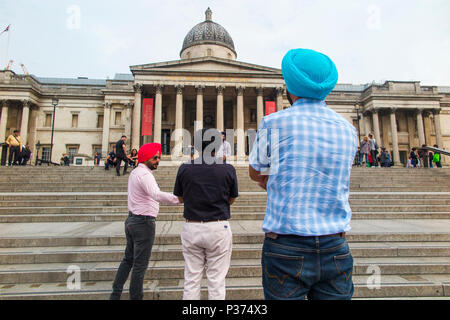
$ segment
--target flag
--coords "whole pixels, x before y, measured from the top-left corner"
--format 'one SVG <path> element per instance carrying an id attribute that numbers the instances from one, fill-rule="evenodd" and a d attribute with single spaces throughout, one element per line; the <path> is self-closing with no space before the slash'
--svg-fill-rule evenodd
<path id="1" fill-rule="evenodd" d="M 10 25 L 9 25 L 4 29 L 6 30 L 3 30 L 0 34 L 0 35 L 5 32 L 8 32 L 10 28 Z"/>

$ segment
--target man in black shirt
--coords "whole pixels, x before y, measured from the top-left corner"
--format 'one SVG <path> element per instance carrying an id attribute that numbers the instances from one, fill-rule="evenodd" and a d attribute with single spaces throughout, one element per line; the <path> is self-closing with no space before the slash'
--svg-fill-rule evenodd
<path id="1" fill-rule="evenodd" d="M 128 165 L 128 161 L 126 149 L 126 142 L 127 138 L 124 134 L 116 144 L 116 172 L 117 176 L 120 176 L 120 166 L 122 161 L 124 161 L 124 169 L 123 174 L 124 176 L 127 172 Z"/>
<path id="2" fill-rule="evenodd" d="M 200 155 L 198 159 L 192 160 L 188 163 L 181 165 L 178 171 L 175 184 L 174 193 L 184 204 L 184 217 L 186 221 L 181 234 L 185 264 L 184 300 L 199 300 L 202 275 L 205 268 L 208 281 L 208 296 L 210 300 L 225 300 L 225 279 L 230 265 L 232 246 L 232 235 L 229 222 L 230 216 L 230 206 L 238 196 L 238 183 L 235 168 L 228 164 L 216 164 L 215 151 L 219 149 L 221 141 L 219 131 L 212 129 L 203 129 L 195 133 L 195 146 Z M 211 131 L 205 136 L 207 130 L 213 130 L 212 139 L 208 139 L 211 135 Z"/>

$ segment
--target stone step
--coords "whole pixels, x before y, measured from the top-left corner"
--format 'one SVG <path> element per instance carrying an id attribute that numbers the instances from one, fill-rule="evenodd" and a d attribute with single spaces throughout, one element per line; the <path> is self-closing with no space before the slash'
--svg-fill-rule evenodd
<path id="1" fill-rule="evenodd" d="M 377 298 L 398 297 L 407 298 L 428 297 L 439 298 L 450 297 L 450 285 L 448 281 L 448 275 L 428 275 L 412 276 L 408 279 L 403 277 L 386 275 L 381 278 L 380 288 L 369 288 L 367 276 L 354 276 L 353 280 L 355 287 L 353 298 Z M 57 283 L 5 285 L 1 287 L 0 296 L 1 300 L 13 299 L 18 300 L 108 300 L 112 289 L 112 281 L 98 281 L 80 282 L 80 289 L 68 288 L 66 281 Z M 250 278 L 227 278 L 226 285 L 227 291 L 226 300 L 264 300 L 261 278 L 257 277 Z M 183 280 L 171 279 L 167 280 L 144 280 L 144 300 L 181 300 L 183 292 Z M 207 299 L 207 288 L 206 279 L 202 279 L 202 285 L 201 296 L 202 300 Z M 122 300 L 129 299 L 129 281 L 127 281 L 122 295 Z"/>
<path id="2" fill-rule="evenodd" d="M 28 202 L 33 201 L 55 201 L 94 200 L 102 201 L 109 200 L 127 200 L 127 191 L 122 192 L 34 192 L 0 193 L 0 201 L 13 203 L 16 201 Z M 350 193 L 350 201 L 358 200 L 361 201 L 373 201 L 377 203 L 383 203 L 385 200 L 387 204 L 395 203 L 400 204 L 406 204 L 409 202 L 431 201 L 430 202 L 436 201 L 436 204 L 445 204 L 438 201 L 447 203 L 450 199 L 450 192 L 365 192 L 353 192 Z M 237 201 L 246 200 L 267 200 L 266 192 L 262 190 L 252 192 L 240 191 Z"/>
<path id="3" fill-rule="evenodd" d="M 64 199 L 60 199 L 56 196 L 52 199 L 40 200 L 23 199 L 17 196 L 15 200 L 0 200 L 0 207 L 8 208 L 19 207 L 47 207 L 51 206 L 64 207 L 70 207 L 109 206 L 127 206 L 127 196 L 124 196 L 119 199 L 113 197 L 108 199 L 76 199 L 72 200 Z M 419 199 L 416 198 L 412 199 L 350 199 L 350 206 L 389 206 L 396 205 L 401 206 L 405 205 L 412 206 L 442 206 L 447 205 L 450 209 L 450 199 Z M 261 196 L 257 197 L 253 196 L 244 196 L 240 195 L 235 201 L 234 205 L 256 205 L 254 206 L 266 205 L 267 200 L 265 196 Z"/>
<path id="4" fill-rule="evenodd" d="M 0 207 L 0 215 L 47 214 L 87 214 L 110 213 L 128 213 L 128 206 L 68 206 L 60 207 L 56 206 L 50 207 Z M 391 213 L 396 212 L 409 214 L 416 212 L 422 212 L 435 213 L 439 212 L 444 213 L 450 213 L 450 205 L 399 205 L 395 206 L 387 205 L 351 205 L 352 212 L 359 213 L 383 213 L 387 212 Z M 265 203 L 258 205 L 245 205 L 233 204 L 230 208 L 232 214 L 236 212 L 263 213 L 266 209 Z M 181 204 L 177 206 L 160 206 L 159 213 L 183 213 L 184 208 Z M 258 214 L 258 219 L 262 218 Z"/>
<path id="5" fill-rule="evenodd" d="M 80 271 L 81 281 L 103 281 L 108 280 L 113 281 L 120 263 L 121 262 L 80 262 L 60 263 L 4 265 L 0 266 L 0 285 L 9 284 L 36 283 L 63 282 L 67 280 L 68 269 L 72 266 L 78 267 Z M 353 272 L 354 276 L 372 274 L 371 270 L 375 265 L 380 271 L 382 276 L 391 275 L 401 276 L 406 275 L 437 274 L 450 274 L 450 257 L 382 257 L 384 258 L 355 258 Z M 145 276 L 145 280 L 184 279 L 184 260 L 156 261 L 151 260 Z M 261 259 L 232 259 L 227 277 L 232 278 L 261 277 Z M 450 283 L 450 276 L 446 279 Z"/>
<path id="6" fill-rule="evenodd" d="M 114 261 L 119 262 L 123 258 L 124 250 L 124 245 L 109 246 L 90 246 L 68 247 L 0 248 L 0 265 L 15 264 L 33 264 L 56 263 L 109 262 Z M 388 242 L 372 243 L 350 242 L 348 243 L 354 258 L 371 257 L 369 258 L 382 257 L 450 257 L 450 242 Z M 151 261 L 183 260 L 181 245 L 154 245 L 152 251 Z M 262 243 L 256 243 L 254 244 L 233 244 L 232 259 L 252 259 L 261 258 Z"/>
<path id="7" fill-rule="evenodd" d="M 0 223 L 23 223 L 56 222 L 105 222 L 124 221 L 128 217 L 128 213 L 97 213 L 95 214 L 85 213 L 83 214 L 20 214 L 16 215 L 10 214 L 4 215 L 0 215 Z M 450 219 L 450 212 L 352 212 L 352 220 L 371 219 Z M 232 212 L 231 221 L 244 220 L 263 220 L 265 215 L 264 211 L 260 212 Z M 161 213 L 158 217 L 158 221 L 183 221 L 185 220 L 181 212 L 179 213 Z"/>

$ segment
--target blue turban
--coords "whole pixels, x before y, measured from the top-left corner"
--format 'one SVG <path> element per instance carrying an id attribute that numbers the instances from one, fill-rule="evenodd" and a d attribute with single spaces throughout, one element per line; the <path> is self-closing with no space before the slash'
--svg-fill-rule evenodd
<path id="1" fill-rule="evenodd" d="M 338 73 L 335 65 L 329 57 L 321 53 L 308 49 L 291 49 L 284 57 L 282 61 L 282 72 L 288 91 L 294 95 L 303 98 L 308 98 L 324 100 L 336 85 L 338 78 Z"/>

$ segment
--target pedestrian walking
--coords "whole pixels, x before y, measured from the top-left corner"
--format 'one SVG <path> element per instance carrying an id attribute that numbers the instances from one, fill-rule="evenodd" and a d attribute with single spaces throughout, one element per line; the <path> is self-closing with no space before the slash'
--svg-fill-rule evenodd
<path id="1" fill-rule="evenodd" d="M 433 159 L 433 161 L 436 165 L 436 167 L 440 168 L 442 167 L 441 160 L 441 154 L 438 152 L 434 152 Z M 439 148 L 437 144 L 436 145 L 435 143 L 434 148 Z"/>
<path id="2" fill-rule="evenodd" d="M 370 165 L 369 158 L 370 149 L 370 145 L 369 138 L 366 136 L 364 136 L 362 141 L 360 143 L 360 162 L 361 164 L 365 163 L 363 161 L 364 157 L 366 160 L 365 162 L 367 167 L 371 166 Z"/>
<path id="3" fill-rule="evenodd" d="M 14 130 L 12 135 L 8 136 L 6 140 L 6 144 L 8 145 L 9 151 L 9 155 L 8 164 L 9 166 L 14 165 L 19 165 L 19 156 L 22 151 L 22 149 L 23 143 L 18 130 Z"/>
<path id="4" fill-rule="evenodd" d="M 355 128 L 343 117 L 327 106 L 324 100 L 337 83 L 338 75 L 335 65 L 329 57 L 316 51 L 304 49 L 293 49 L 286 54 L 282 62 L 282 72 L 287 88 L 287 96 L 293 106 L 264 117 L 261 121 L 249 159 L 249 177 L 267 190 L 267 205 L 263 228 L 265 237 L 262 254 L 262 279 L 265 299 L 276 299 L 351 299 L 354 289 L 352 279 L 353 259 L 344 234 L 350 230 L 351 210 L 349 203 L 349 185 L 353 159 L 357 149 L 357 137 Z"/>
<path id="5" fill-rule="evenodd" d="M 143 300 L 143 284 L 145 273 L 147 269 L 155 236 L 156 218 L 159 212 L 159 204 L 175 205 L 180 203 L 178 198 L 172 194 L 161 191 L 152 172 L 157 169 L 160 161 L 161 151 L 161 145 L 157 143 L 144 144 L 139 150 L 138 155 L 139 166 L 131 172 L 128 182 L 128 205 L 129 215 L 125 222 L 125 233 L 127 242 L 124 257 L 118 269 L 113 285 L 113 290 L 110 296 L 110 300 L 119 300 L 125 283 L 128 278 L 130 272 L 132 272 L 129 290 L 131 300 Z"/>
<path id="6" fill-rule="evenodd" d="M 416 152 L 417 149 L 415 147 L 413 148 L 412 149 L 410 153 L 411 163 L 411 165 L 412 167 L 417 168 L 418 162 L 418 158 Z"/>
<path id="7" fill-rule="evenodd" d="M 377 166 L 378 166 L 377 156 L 379 147 L 375 138 L 374 138 L 373 134 L 369 134 L 370 150 L 370 154 L 374 163 L 370 165 Z"/>
<path id="8" fill-rule="evenodd" d="M 128 158 L 126 150 L 126 142 L 127 138 L 124 134 L 119 141 L 117 141 L 115 149 L 116 149 L 116 175 L 120 177 L 120 170 L 121 162 L 124 161 L 124 166 L 123 175 L 127 174 L 128 162 Z"/>
<path id="9" fill-rule="evenodd" d="M 232 248 L 232 234 L 229 222 L 230 216 L 230 207 L 238 196 L 238 182 L 235 169 L 231 164 L 222 163 L 216 157 L 214 152 L 206 154 L 206 149 L 210 144 L 215 142 L 214 136 L 219 137 L 219 132 L 207 141 L 203 140 L 207 129 L 196 131 L 194 141 L 202 141 L 201 150 L 197 150 L 202 158 L 193 160 L 180 166 L 177 175 L 174 190 L 174 195 L 178 196 L 184 204 L 184 217 L 186 221 L 181 234 L 183 255 L 185 263 L 183 300 L 200 300 L 201 281 L 204 270 L 206 270 L 209 300 L 224 300 L 226 296 L 225 279 L 230 265 Z"/>

